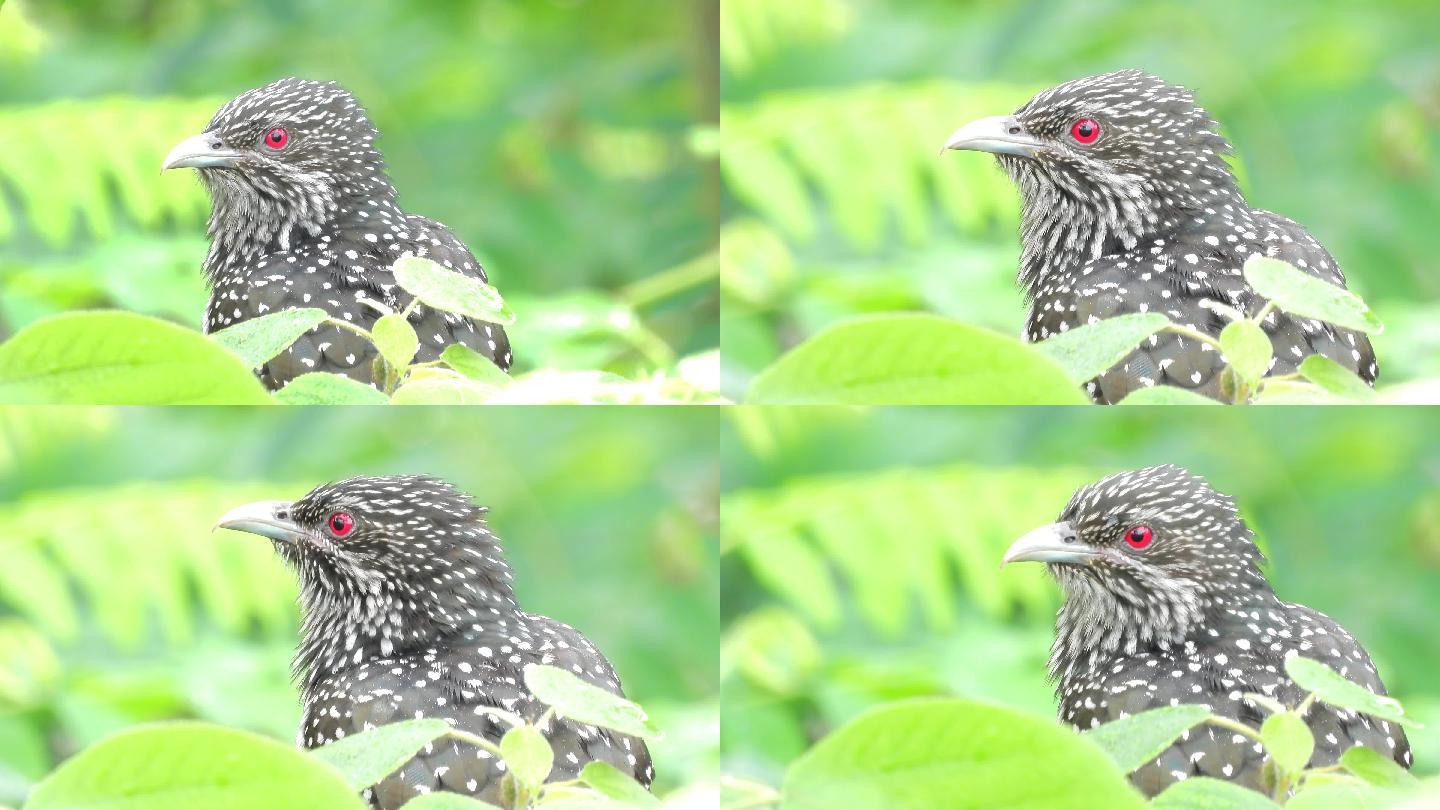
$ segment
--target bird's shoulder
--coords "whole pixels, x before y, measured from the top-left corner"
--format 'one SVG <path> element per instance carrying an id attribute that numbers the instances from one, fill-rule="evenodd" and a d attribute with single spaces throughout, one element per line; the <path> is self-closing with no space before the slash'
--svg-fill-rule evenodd
<path id="1" fill-rule="evenodd" d="M 1301 224 L 1278 213 L 1256 208 L 1253 213 L 1262 230 L 1257 235 L 1263 247 L 1264 255 L 1286 261 L 1307 274 L 1344 288 L 1346 281 L 1338 263 L 1327 249 Z"/>
<path id="2" fill-rule="evenodd" d="M 398 247 L 403 251 L 407 249 L 419 256 L 428 258 L 451 270 L 488 282 L 488 277 L 484 268 L 472 252 L 453 232 L 449 227 L 438 221 L 421 215 L 407 214 L 405 219 L 408 229 L 407 238 L 399 243 Z"/>

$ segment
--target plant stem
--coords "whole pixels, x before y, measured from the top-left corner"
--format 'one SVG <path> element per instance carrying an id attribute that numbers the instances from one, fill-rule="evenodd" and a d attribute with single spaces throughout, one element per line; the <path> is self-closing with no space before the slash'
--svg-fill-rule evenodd
<path id="1" fill-rule="evenodd" d="M 473 745 L 487 751 L 503 762 L 504 758 L 498 745 L 480 736 L 453 727 L 447 730 L 446 735 L 463 742 Z"/>
<path id="2" fill-rule="evenodd" d="M 1262 325 L 1265 318 L 1272 311 L 1276 308 L 1275 302 L 1272 300 L 1268 302 L 1250 319 L 1258 325 Z"/>
<path id="3" fill-rule="evenodd" d="M 373 344 L 374 340 L 372 334 L 367 330 L 357 325 L 341 319 L 333 318 L 327 318 L 322 323 L 348 330 L 359 335 Z"/>
<path id="4" fill-rule="evenodd" d="M 1209 345 L 1217 351 L 1221 350 L 1220 344 L 1217 338 L 1211 336 L 1186 326 L 1178 324 L 1172 322 L 1163 327 L 1162 331 L 1169 331 L 1205 344 Z"/>
<path id="5" fill-rule="evenodd" d="M 634 309 L 639 309 L 668 298 L 719 277 L 719 262 L 717 253 L 711 252 L 680 265 L 634 282 L 620 289 L 617 295 L 619 300 Z"/>
<path id="6" fill-rule="evenodd" d="M 1205 721 L 1211 724 L 1232 730 L 1245 736 L 1257 742 L 1263 742 L 1260 733 L 1256 730 L 1244 724 L 1226 717 L 1216 715 L 1212 715 Z"/>

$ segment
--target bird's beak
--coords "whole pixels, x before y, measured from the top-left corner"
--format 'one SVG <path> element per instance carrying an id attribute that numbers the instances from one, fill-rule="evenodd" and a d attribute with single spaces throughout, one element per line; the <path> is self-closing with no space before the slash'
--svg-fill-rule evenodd
<path id="1" fill-rule="evenodd" d="M 272 540 L 291 543 L 298 542 L 307 532 L 290 518 L 292 503 L 282 501 L 263 501 L 247 504 L 234 509 L 224 515 L 217 521 L 216 528 L 223 528 L 246 532 L 266 537 Z"/>
<path id="2" fill-rule="evenodd" d="M 167 155 L 162 164 L 162 171 L 180 168 L 221 168 L 234 166 L 243 153 L 228 149 L 220 138 L 212 133 L 202 133 L 178 143 Z"/>
<path id="3" fill-rule="evenodd" d="M 1060 522 L 1038 528 L 1027 533 L 1012 544 L 1003 557 L 1002 566 L 1014 562 L 1031 561 L 1062 564 L 1087 564 L 1099 554 L 1098 550 L 1079 541 L 1075 531 L 1068 523 Z"/>
<path id="4" fill-rule="evenodd" d="M 1033 158 L 1043 146 L 1042 142 L 1029 135 L 1022 124 L 1013 116 L 994 116 L 973 121 L 963 126 L 952 134 L 941 150 L 968 150 Z"/>

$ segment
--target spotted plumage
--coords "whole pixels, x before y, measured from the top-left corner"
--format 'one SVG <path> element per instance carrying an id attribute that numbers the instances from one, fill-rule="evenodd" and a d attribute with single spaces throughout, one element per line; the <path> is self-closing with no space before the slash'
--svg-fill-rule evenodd
<path id="1" fill-rule="evenodd" d="M 1081 731 L 1158 706 L 1195 703 L 1258 729 L 1267 713 L 1242 697 L 1248 692 L 1268 696 L 1287 706 L 1299 705 L 1305 693 L 1285 676 L 1284 660 L 1296 654 L 1315 659 L 1379 695 L 1386 691 L 1366 651 L 1343 627 L 1317 610 L 1279 600 L 1260 570 L 1263 558 L 1231 498 L 1215 491 L 1201 478 L 1177 466 L 1166 465 L 1117 474 L 1078 490 L 1055 524 L 1033 531 L 1011 546 L 1005 561 L 1045 561 L 1064 591 L 1049 668 L 1057 684 L 1060 720 Z M 1131 776 L 1137 786 L 1151 796 L 1180 779 L 1203 775 L 1261 789 L 1262 747 L 1234 731 L 1206 724 L 1185 732 L 1177 742 Z M 1304 716 L 1317 741 L 1311 766 L 1333 765 L 1342 752 L 1357 745 L 1367 746 L 1409 768 L 1411 749 L 1399 725 L 1316 701 Z"/>
<path id="2" fill-rule="evenodd" d="M 1324 281 L 1343 287 L 1346 282 L 1335 260 L 1306 229 L 1285 217 L 1249 206 L 1222 156 L 1231 149 L 1214 122 L 1185 89 L 1134 69 L 1073 80 L 1039 93 L 1014 114 L 972 122 L 954 133 L 947 148 L 994 152 L 1022 196 L 1020 284 L 1030 305 L 1024 335 L 1037 342 L 1076 327 L 1125 313 L 1161 312 L 1177 323 L 1214 336 L 1230 321 L 1215 304 L 1253 316 L 1266 304 L 1242 277 L 1243 262 L 1255 254 L 1279 258 Z M 1148 338 L 1138 349 L 1085 387 L 1096 401 L 1112 404 L 1138 388 L 1161 384 L 1181 387 L 1220 399 L 1224 358 L 1208 345 L 1167 331 Z M 1305 356 L 1321 353 L 1373 383 L 1379 370 L 1365 335 L 1315 320 L 1272 310 L 1263 323 L 1276 351 L 1269 375 L 1291 374 Z"/>
<path id="3" fill-rule="evenodd" d="M 385 310 L 402 310 L 412 298 L 396 285 L 389 267 L 404 254 L 414 254 L 483 281 L 486 271 L 445 224 L 401 210 L 375 141 L 379 134 L 356 98 L 336 83 L 287 78 L 242 94 L 221 107 L 204 132 L 177 145 L 165 160 L 165 168 L 196 168 L 213 202 L 208 230 L 212 245 L 203 265 L 212 289 L 203 328 L 213 332 L 268 313 L 291 308 L 319 307 L 335 318 L 368 328 Z M 370 383 L 376 351 L 363 337 L 338 326 L 321 325 L 261 367 L 258 374 L 272 390 L 309 371 L 330 371 Z M 432 361 L 451 343 L 464 344 L 508 369 L 512 357 L 503 327 L 420 306 L 409 317 L 421 341 L 417 361 Z"/>
<path id="4" fill-rule="evenodd" d="M 546 709 L 524 686 L 523 667 L 532 662 L 560 667 L 600 688 L 623 695 L 619 681 L 608 660 L 578 631 L 553 619 L 523 611 L 516 602 L 511 575 L 498 540 L 483 520 L 484 510 L 451 485 L 425 476 L 354 478 L 317 488 L 294 503 L 268 502 L 243 506 L 222 517 L 220 525 L 269 537 L 280 555 L 298 572 L 304 618 L 294 666 L 301 685 L 304 708 L 298 744 L 309 749 L 397 720 L 438 716 L 457 728 L 498 741 L 509 725 L 491 711 L 498 708 L 536 722 Z M 504 764 L 479 748 L 443 737 L 367 792 L 372 807 L 396 808 L 415 795 L 437 791 L 464 793 L 498 804 Z M 544 729 L 556 753 L 551 780 L 572 779 L 590 760 L 606 761 L 648 786 L 654 771 L 643 740 L 557 716 Z"/>

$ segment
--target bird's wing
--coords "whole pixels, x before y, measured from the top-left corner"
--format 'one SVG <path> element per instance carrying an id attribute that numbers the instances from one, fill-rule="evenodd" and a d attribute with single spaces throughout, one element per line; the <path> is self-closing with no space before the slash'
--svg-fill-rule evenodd
<path id="1" fill-rule="evenodd" d="M 418 360 L 425 361 L 437 359 L 446 344 L 460 343 L 493 360 L 501 369 L 508 369 L 513 359 L 508 336 L 501 325 L 473 320 L 420 307 L 412 319 L 422 344 Z M 488 283 L 488 277 L 482 265 L 448 227 L 432 219 L 410 214 L 406 220 L 411 229 L 409 239 L 394 246 L 396 251 L 411 251 L 459 273 Z M 402 293 L 401 298 L 407 303 L 409 298 Z"/>

